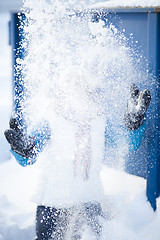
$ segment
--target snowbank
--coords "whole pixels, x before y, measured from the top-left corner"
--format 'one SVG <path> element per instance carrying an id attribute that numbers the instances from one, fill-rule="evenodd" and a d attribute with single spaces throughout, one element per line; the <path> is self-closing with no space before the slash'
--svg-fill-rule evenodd
<path id="1" fill-rule="evenodd" d="M 1 239 L 9 240 L 13 240 L 22 239 L 20 240 L 34 239 L 35 233 L 35 214 L 36 208 L 35 204 L 30 201 L 30 198 L 32 194 L 34 176 L 33 172 L 33 168 L 23 168 L 18 165 L 14 159 L 9 159 L 11 160 L 4 162 L 6 163 L 1 163 L 0 168 L 0 183 L 1 181 L 0 190 L 0 233 L 3 237 Z"/>
<path id="2" fill-rule="evenodd" d="M 105 222 L 104 235 L 106 237 L 101 240 L 109 239 L 110 240 L 137 240 L 141 239 L 150 240 L 159 240 L 160 231 L 159 227 L 160 217 L 160 213 L 159 202 L 157 211 L 154 213 L 149 203 L 147 202 L 145 192 L 145 180 L 141 178 L 133 176 L 127 174 L 110 168 L 104 167 L 101 173 L 101 177 L 104 185 L 105 192 L 109 199 L 101 205 L 110 212 L 111 220 Z M 35 179 L 35 170 L 34 166 L 26 168 L 23 168 L 16 163 L 15 159 L 12 159 L 4 163 L 0 164 L 0 182 L 4 184 L 0 184 L 0 240 L 18 240 L 16 239 L 25 240 L 34 239 L 35 235 L 35 219 L 36 205 L 30 200 L 34 191 L 33 187 Z M 86 234 L 82 240 L 90 240 L 90 237 Z"/>

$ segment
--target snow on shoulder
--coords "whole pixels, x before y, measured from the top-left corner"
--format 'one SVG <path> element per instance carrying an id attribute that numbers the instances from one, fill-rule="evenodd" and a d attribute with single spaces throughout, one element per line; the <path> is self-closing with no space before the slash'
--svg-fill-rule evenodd
<path id="1" fill-rule="evenodd" d="M 91 5 L 93 6 L 89 6 L 92 8 L 156 8 L 160 7 L 160 0 L 140 0 L 142 1 L 136 0 L 111 0 L 107 1 L 101 2 Z"/>

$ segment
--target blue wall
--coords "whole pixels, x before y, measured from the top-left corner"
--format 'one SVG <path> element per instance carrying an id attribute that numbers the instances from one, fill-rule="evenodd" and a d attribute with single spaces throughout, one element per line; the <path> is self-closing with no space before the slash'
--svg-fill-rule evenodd
<path id="1" fill-rule="evenodd" d="M 160 69 L 160 13 L 158 9 L 145 9 L 137 8 L 135 9 L 127 9 L 105 10 L 99 11 L 99 15 L 102 19 L 107 20 L 107 24 L 111 23 L 115 25 L 119 30 L 123 32 L 125 36 L 129 39 L 128 44 L 136 51 L 142 56 L 143 65 L 147 69 L 149 74 L 148 75 L 146 71 L 146 83 L 140 81 L 138 85 L 142 91 L 146 86 L 151 92 L 152 97 L 151 104 L 147 112 L 146 122 L 147 126 L 140 147 L 135 151 L 131 151 L 128 155 L 126 159 L 126 171 L 130 173 L 147 179 L 147 183 L 146 190 L 147 196 L 154 210 L 156 209 L 156 199 L 160 194 L 160 149 L 159 145 L 160 141 L 159 133 L 160 129 L 160 93 L 159 89 Z M 130 37 L 133 33 L 132 38 Z"/>

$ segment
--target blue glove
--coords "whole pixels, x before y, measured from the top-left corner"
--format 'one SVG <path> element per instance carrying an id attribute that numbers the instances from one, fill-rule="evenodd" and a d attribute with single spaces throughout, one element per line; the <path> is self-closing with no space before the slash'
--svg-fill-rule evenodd
<path id="1" fill-rule="evenodd" d="M 139 91 L 138 87 L 134 84 L 132 84 L 130 90 L 130 98 L 128 101 L 127 110 L 124 117 L 125 122 L 125 126 L 130 130 L 135 130 L 139 128 L 143 123 L 145 118 L 145 115 L 150 103 L 151 99 L 151 95 L 149 90 L 147 90 L 147 89 L 140 92 Z"/>
<path id="2" fill-rule="evenodd" d="M 4 133 L 5 136 L 7 140 L 11 146 L 11 149 L 18 154 L 26 158 L 31 157 L 34 155 L 35 149 L 35 142 L 33 138 L 27 135 L 23 128 L 18 122 L 16 118 L 11 118 L 9 123 L 10 129 L 6 130 Z"/>
<path id="3" fill-rule="evenodd" d="M 24 132 L 22 128 L 18 123 L 18 121 L 14 118 L 13 117 L 10 121 L 10 129 L 6 130 L 4 134 L 8 142 L 10 143 L 11 147 L 11 152 L 16 159 L 19 164 L 24 167 L 28 165 L 32 165 L 36 161 L 38 153 L 41 152 L 43 147 L 51 136 L 50 130 L 48 124 L 46 122 L 42 124 L 34 129 L 33 130 L 31 136 L 29 136 Z"/>

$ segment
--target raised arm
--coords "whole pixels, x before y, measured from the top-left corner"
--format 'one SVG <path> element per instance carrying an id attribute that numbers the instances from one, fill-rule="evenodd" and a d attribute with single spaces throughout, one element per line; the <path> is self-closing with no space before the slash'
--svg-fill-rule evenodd
<path id="1" fill-rule="evenodd" d="M 146 89 L 140 92 L 138 88 L 135 84 L 132 84 L 130 90 L 130 97 L 128 101 L 127 110 L 124 117 L 125 122 L 125 126 L 130 130 L 135 130 L 137 129 L 144 123 L 145 115 L 151 100 L 151 96 L 150 91 Z"/>
<path id="2" fill-rule="evenodd" d="M 21 127 L 16 118 L 11 118 L 9 124 L 9 129 L 4 132 L 4 134 L 11 147 L 11 153 L 13 154 L 17 161 L 20 165 L 25 167 L 25 166 L 33 164 L 36 161 L 38 153 L 42 151 L 43 147 L 47 142 L 50 138 L 51 135 L 50 130 L 48 124 L 44 123 L 34 129 L 31 136 L 28 136 L 27 132 Z"/>

